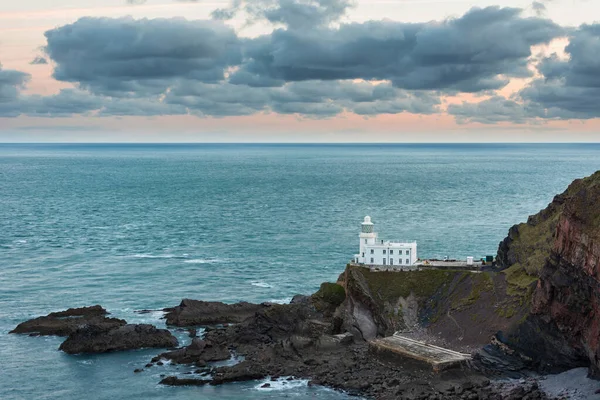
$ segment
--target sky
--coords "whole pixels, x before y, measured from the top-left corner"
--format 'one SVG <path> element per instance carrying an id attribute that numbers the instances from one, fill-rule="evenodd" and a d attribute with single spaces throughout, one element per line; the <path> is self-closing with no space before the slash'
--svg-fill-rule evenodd
<path id="1" fill-rule="evenodd" d="M 600 2 L 593 0 L 231 0 L 22 0 L 0 3 L 0 142 L 600 142 Z"/>

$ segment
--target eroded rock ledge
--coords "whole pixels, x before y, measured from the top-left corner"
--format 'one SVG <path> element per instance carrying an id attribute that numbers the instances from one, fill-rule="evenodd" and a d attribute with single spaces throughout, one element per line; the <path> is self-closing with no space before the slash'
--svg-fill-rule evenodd
<path id="1" fill-rule="evenodd" d="M 99 305 L 89 307 L 71 308 L 65 311 L 56 312 L 21 323 L 9 333 L 18 334 L 29 333 L 33 335 L 46 335 L 67 336 L 66 340 L 61 344 L 59 349 L 69 354 L 86 353 L 100 353 L 147 348 L 172 348 L 178 346 L 178 341 L 168 330 L 158 329 L 152 325 L 138 325 L 128 324 L 125 320 L 105 317 L 109 313 Z"/>

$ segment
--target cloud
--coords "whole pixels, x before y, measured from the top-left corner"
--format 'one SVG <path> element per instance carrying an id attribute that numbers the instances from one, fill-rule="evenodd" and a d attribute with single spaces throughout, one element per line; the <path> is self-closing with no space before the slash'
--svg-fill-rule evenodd
<path id="1" fill-rule="evenodd" d="M 214 18 L 218 19 L 227 20 L 231 19 L 241 12 L 244 12 L 248 18 L 250 23 L 260 20 L 265 20 L 274 24 L 280 24 L 292 29 L 300 29 L 307 28 L 311 29 L 318 26 L 325 26 L 333 22 L 337 21 L 346 14 L 347 10 L 353 5 L 353 1 L 349 0 L 232 0 L 227 8 L 219 9 L 215 10 L 212 14 Z"/>
<path id="2" fill-rule="evenodd" d="M 478 104 L 466 104 L 449 107 L 449 112 L 465 121 L 494 122 L 499 119 L 521 122 L 536 119 L 585 119 L 600 118 L 600 73 L 600 24 L 582 26 L 572 32 L 565 50 L 568 58 L 560 58 L 556 53 L 541 60 L 537 67 L 542 77 L 534 80 L 510 100 L 496 97 Z"/>
<path id="3" fill-rule="evenodd" d="M 531 5 L 531 6 L 533 10 L 536 14 L 537 16 L 541 16 L 545 14 L 547 10 L 547 8 L 546 4 L 551 2 L 553 0 L 540 0 L 536 1 L 533 1 Z"/>
<path id="4" fill-rule="evenodd" d="M 241 63 L 241 52 L 240 41 L 233 29 L 217 21 L 189 21 L 181 18 L 173 19 L 147 19 L 135 20 L 131 18 L 82 18 L 75 22 L 46 32 L 47 44 L 45 51 L 56 65 L 53 75 L 57 80 L 76 83 L 80 87 L 97 94 L 133 96 L 144 96 L 163 92 L 168 89 L 172 79 L 188 79 L 206 82 L 217 82 L 223 80 L 226 68 Z"/>
<path id="5" fill-rule="evenodd" d="M 20 90 L 24 88 L 26 84 L 30 79 L 30 75 L 20 71 L 3 69 L 0 63 L 0 117 L 10 117 L 19 115 L 21 111 L 20 100 Z"/>
<path id="6" fill-rule="evenodd" d="M 48 64 L 48 62 L 45 57 L 37 56 L 29 63 L 32 65 L 43 65 Z"/>
<path id="7" fill-rule="evenodd" d="M 338 28 L 323 27 L 307 30 L 282 29 L 248 42 L 245 46 L 246 61 L 231 78 L 232 82 L 254 85 L 274 85 L 292 81 L 353 79 L 376 80 L 390 80 L 397 87 L 409 90 L 437 90 L 467 92 L 494 90 L 505 87 L 511 77 L 529 77 L 531 73 L 528 68 L 528 59 L 531 55 L 531 46 L 546 43 L 563 33 L 563 29 L 549 20 L 537 18 L 524 18 L 520 16 L 520 9 L 489 7 L 484 9 L 473 9 L 460 18 L 439 22 L 411 24 L 388 21 L 371 21 L 364 23 L 343 24 Z"/>
<path id="8" fill-rule="evenodd" d="M 46 32 L 45 61 L 52 61 L 54 78 L 74 85 L 51 96 L 24 95 L 20 93 L 29 78 L 24 72 L 0 70 L 0 116 L 28 115 L 49 117 L 77 115 L 112 116 L 190 115 L 220 117 L 265 113 L 294 114 L 309 118 L 325 118 L 344 113 L 353 113 L 366 116 L 399 113 L 430 114 L 440 112 L 440 96 L 462 93 L 488 94 L 505 87 L 511 78 L 531 78 L 531 48 L 566 34 L 564 29 L 548 19 L 522 16 L 520 9 L 495 7 L 475 8 L 458 18 L 424 23 L 405 23 L 386 20 L 361 23 L 338 23 L 351 3 L 344 0 L 260 0 L 245 2 L 240 0 L 232 3 L 228 12 L 242 12 L 283 26 L 268 34 L 253 38 L 242 38 L 225 22 L 214 20 L 103 18 L 81 18 L 75 22 Z M 600 27 L 590 24 L 570 33 L 569 60 L 553 56 L 542 60 L 537 66 L 544 79 L 537 79 L 509 100 L 494 94 L 483 102 L 449 105 L 448 112 L 462 122 L 526 122 L 546 118 L 592 118 L 599 115 L 594 106 L 600 101 L 598 67 Z"/>

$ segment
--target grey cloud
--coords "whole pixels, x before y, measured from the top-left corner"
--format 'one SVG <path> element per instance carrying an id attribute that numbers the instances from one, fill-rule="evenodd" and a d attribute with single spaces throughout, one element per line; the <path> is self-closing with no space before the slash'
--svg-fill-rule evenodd
<path id="1" fill-rule="evenodd" d="M 534 1 L 532 4 L 532 8 L 534 11 L 538 16 L 543 15 L 546 11 L 546 7 L 544 3 L 538 1 Z"/>
<path id="2" fill-rule="evenodd" d="M 347 10 L 353 5 L 353 1 L 349 0 L 232 0 L 229 7 L 215 10 L 212 14 L 214 18 L 227 20 L 232 18 L 237 14 L 244 11 L 252 22 L 259 20 L 266 20 L 275 24 L 281 24 L 291 29 L 312 28 L 319 26 L 327 25 L 332 22 L 337 21 L 346 14 Z"/>
<path id="3" fill-rule="evenodd" d="M 32 65 L 43 65 L 48 64 L 48 62 L 45 57 L 37 56 L 29 63 Z"/>
<path id="4" fill-rule="evenodd" d="M 105 93 L 115 94 L 119 91 L 133 95 L 142 87 L 153 89 L 152 93 L 167 90 L 171 79 L 183 78 L 209 82 L 217 82 L 223 79 L 226 68 L 241 63 L 241 50 L 239 40 L 233 29 L 217 21 L 188 21 L 184 19 L 149 19 L 136 20 L 129 18 L 112 19 L 108 18 L 82 18 L 74 23 L 45 32 L 47 40 L 46 53 L 56 64 L 54 76 L 57 80 L 72 82 L 95 93 Z"/>
<path id="5" fill-rule="evenodd" d="M 527 103 L 527 105 L 512 99 L 507 99 L 501 96 L 494 96 L 489 99 L 476 103 L 469 103 L 465 102 L 459 105 L 451 104 L 448 107 L 448 112 L 456 117 L 457 121 L 461 123 L 472 122 L 477 122 L 487 124 L 493 124 L 501 122 L 521 123 L 525 123 L 538 116 L 542 116 L 544 112 L 540 108 Z"/>
<path id="6" fill-rule="evenodd" d="M 477 104 L 466 104 L 450 107 L 449 112 L 463 120 L 494 122 L 499 119 L 522 122 L 526 120 L 541 119 L 585 119 L 600 118 L 600 46 L 600 24 L 584 25 L 572 32 L 565 50 L 569 58 L 560 58 L 555 54 L 542 60 L 537 68 L 544 78 L 536 79 L 523 89 L 511 100 L 496 98 Z"/>
<path id="7" fill-rule="evenodd" d="M 419 112 L 428 114 L 438 111 L 439 97 L 432 93 L 411 94 L 387 84 L 374 85 L 364 82 L 336 81 L 322 82 L 314 81 L 293 82 L 280 87 L 253 87 L 228 84 L 185 83 L 172 89 L 165 99 L 167 103 L 185 106 L 192 113 L 200 115 L 226 116 L 233 115 L 248 115 L 260 112 L 274 112 L 284 114 L 298 114 L 314 117 L 328 117 L 347 111 L 367 115 L 381 113 Z"/>
<path id="8" fill-rule="evenodd" d="M 546 4 L 551 2 L 553 0 L 538 0 L 532 2 L 531 6 L 536 15 L 541 16 L 545 14 L 547 10 L 547 8 Z"/>
<path id="9" fill-rule="evenodd" d="M 528 59 L 531 55 L 531 46 L 548 42 L 563 33 L 563 29 L 552 21 L 538 18 L 524 18 L 520 16 L 520 9 L 489 7 L 484 9 L 473 9 L 460 18 L 437 23 L 410 24 L 387 21 L 372 21 L 364 23 L 344 24 L 335 29 L 323 27 L 310 30 L 279 29 L 270 34 L 249 42 L 245 46 L 246 61 L 230 80 L 234 82 L 256 85 L 265 82 L 269 84 L 286 81 L 355 79 L 376 80 L 391 80 L 397 87 L 412 90 L 439 90 L 469 92 L 500 89 L 507 84 L 510 77 L 528 77 L 532 73 L 527 69 Z"/>
<path id="10" fill-rule="evenodd" d="M 367 115 L 406 112 L 428 114 L 439 112 L 441 95 L 461 92 L 484 93 L 504 87 L 510 78 L 531 76 L 528 66 L 533 45 L 545 43 L 566 32 L 552 21 L 540 18 L 524 18 L 517 9 L 493 7 L 473 9 L 461 17 L 440 22 L 413 24 L 385 21 L 345 24 L 330 28 L 329 22 L 337 20 L 347 7 L 345 1 L 260 0 L 255 5 L 263 17 L 287 25 L 287 29 L 277 29 L 270 34 L 250 39 L 239 38 L 234 30 L 220 21 L 188 21 L 184 19 L 135 20 L 130 18 L 83 18 L 74 23 L 48 31 L 45 52 L 55 67 L 54 76 L 59 80 L 72 83 L 77 87 L 51 96 L 25 96 L 18 93 L 28 79 L 28 74 L 0 70 L 0 115 L 67 116 L 77 114 L 99 116 L 120 115 L 174 115 L 187 114 L 216 117 L 265 113 L 295 114 L 313 118 L 325 118 L 345 112 Z M 522 122 L 540 118 L 591 118 L 598 115 L 600 78 L 596 72 L 600 64 L 599 29 L 594 24 L 570 33 L 569 60 L 552 57 L 542 60 L 538 67 L 544 78 L 535 81 L 512 99 L 496 97 L 477 104 L 450 105 L 448 111 L 459 120 L 492 123 L 505 121 Z M 292 21 L 286 11 L 307 6 L 301 19 L 318 21 L 313 29 L 300 29 L 302 23 Z M 249 4 L 239 1 L 236 7 L 245 9 Z"/>
<path id="11" fill-rule="evenodd" d="M 0 117 L 12 117 L 17 116 L 21 113 L 20 95 L 20 91 L 30 79 L 30 75 L 20 71 L 3 69 L 0 63 Z"/>

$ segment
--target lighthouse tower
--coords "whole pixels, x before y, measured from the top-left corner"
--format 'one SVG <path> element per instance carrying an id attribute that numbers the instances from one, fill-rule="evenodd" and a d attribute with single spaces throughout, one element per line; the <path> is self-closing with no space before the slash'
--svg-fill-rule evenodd
<path id="1" fill-rule="evenodd" d="M 374 231 L 374 225 L 371 221 L 370 216 L 366 216 L 363 221 L 361 225 L 361 232 L 359 236 L 360 244 L 360 252 L 358 256 L 359 263 L 365 263 L 366 257 L 366 250 L 367 246 L 372 246 L 376 244 L 378 236 Z"/>

